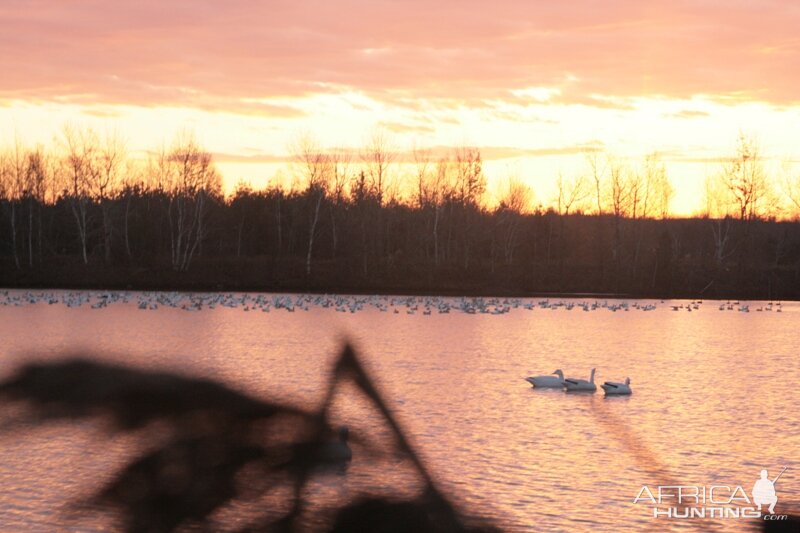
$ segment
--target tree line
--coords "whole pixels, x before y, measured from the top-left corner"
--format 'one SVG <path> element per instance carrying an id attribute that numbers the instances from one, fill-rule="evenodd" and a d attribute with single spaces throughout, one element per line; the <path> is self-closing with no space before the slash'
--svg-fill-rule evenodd
<path id="1" fill-rule="evenodd" d="M 15 144 L 0 153 L 0 261 L 3 286 L 100 286 L 146 288 L 392 291 L 484 293 L 570 292 L 673 296 L 800 298 L 800 177 L 784 177 L 778 184 L 769 173 L 756 142 L 741 134 L 734 151 L 706 181 L 705 213 L 694 218 L 669 218 L 673 191 L 664 162 L 655 152 L 637 164 L 600 152 L 587 152 L 585 174 L 559 178 L 551 207 L 532 206 L 533 191 L 520 180 L 509 179 L 500 189 L 495 202 L 490 202 L 480 149 L 466 146 L 444 152 L 415 147 L 402 162 L 387 135 L 377 132 L 359 150 L 323 147 L 310 136 L 302 136 L 290 145 L 293 186 L 275 184 L 259 191 L 241 182 L 232 194 L 223 195 L 222 178 L 212 155 L 189 134 L 179 134 L 171 145 L 150 152 L 145 159 L 132 157 L 120 135 L 66 126 L 52 147 Z"/>

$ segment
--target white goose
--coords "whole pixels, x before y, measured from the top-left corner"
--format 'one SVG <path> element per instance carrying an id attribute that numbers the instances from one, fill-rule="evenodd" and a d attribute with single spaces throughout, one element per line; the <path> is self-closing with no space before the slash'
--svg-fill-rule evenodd
<path id="1" fill-rule="evenodd" d="M 585 380 L 572 378 L 565 378 L 563 385 L 567 392 L 579 391 L 592 392 L 596 392 L 596 387 L 594 380 L 596 368 L 592 368 L 591 375 L 589 381 Z"/>
<path id="2" fill-rule="evenodd" d="M 608 381 L 603 384 L 602 387 L 605 392 L 605 395 L 629 395 L 633 392 L 630 387 L 630 378 L 626 376 L 625 382 L 610 382 Z"/>
<path id="3" fill-rule="evenodd" d="M 556 376 L 550 375 L 533 376 L 525 378 L 534 388 L 562 388 L 564 385 L 564 376 L 562 370 L 558 369 L 553 372 Z"/>

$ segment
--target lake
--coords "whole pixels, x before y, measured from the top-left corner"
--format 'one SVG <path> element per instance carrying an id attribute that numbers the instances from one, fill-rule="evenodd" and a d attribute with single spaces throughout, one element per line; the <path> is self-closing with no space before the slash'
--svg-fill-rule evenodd
<path id="1" fill-rule="evenodd" d="M 776 513 L 800 512 L 800 303 L 704 302 L 578 298 L 490 299 L 369 297 L 304 297 L 280 295 L 207 295 L 42 291 L 8 291 L 0 295 L 1 376 L 22 360 L 60 357 L 65 352 L 94 352 L 107 360 L 213 378 L 252 394 L 311 408 L 322 400 L 328 372 L 343 338 L 352 340 L 406 433 L 442 489 L 462 507 L 510 531 L 685 529 L 739 531 L 760 521 L 737 518 L 653 518 L 653 503 L 635 500 L 644 486 L 655 493 L 659 485 L 743 487 L 748 496 L 763 467 L 772 479 L 785 466 L 786 470 L 775 486 L 778 498 Z M 61 422 L 19 433 L 0 433 L 0 531 L 105 530 L 108 525 L 71 523 L 64 506 L 110 474 L 131 449 L 129 439 L 105 437 L 99 428 L 85 422 L 72 426 Z M 404 471 L 402 462 L 373 463 L 356 452 L 347 475 L 333 480 L 319 498 L 346 498 L 368 489 L 408 492 L 415 490 L 414 474 Z M 523 378 L 557 370 L 584 380 L 597 367 L 597 382 L 631 380 L 632 396 L 616 398 L 533 389 Z M 385 425 L 369 405 L 346 388 L 337 398 L 335 416 L 355 433 L 385 438 Z M 106 438 L 102 453 L 92 446 Z"/>

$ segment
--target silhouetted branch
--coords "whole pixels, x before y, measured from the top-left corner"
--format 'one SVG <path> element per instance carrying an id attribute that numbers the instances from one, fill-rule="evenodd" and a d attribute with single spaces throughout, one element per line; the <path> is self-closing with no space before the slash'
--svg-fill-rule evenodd
<path id="1" fill-rule="evenodd" d="M 262 509 L 241 531 L 302 531 L 306 486 L 315 475 L 335 465 L 342 472 L 350 458 L 350 451 L 344 442 L 348 430 L 339 429 L 339 441 L 328 417 L 337 386 L 350 379 L 387 420 L 399 447 L 417 469 L 427 488 L 413 500 L 385 500 L 372 498 L 347 504 L 337 511 L 331 531 L 474 531 L 436 487 L 351 347 L 346 345 L 337 359 L 323 404 L 314 413 L 254 398 L 214 381 L 118 366 L 78 357 L 59 362 L 27 364 L 0 384 L 0 398 L 7 418 L 26 424 L 7 424 L 4 430 L 22 432 L 23 428 L 64 419 L 93 419 L 106 422 L 108 434 L 142 432 L 148 444 L 85 502 L 74 502 L 86 514 L 98 508 L 111 510 L 125 532 L 166 532 L 188 527 L 213 531 L 214 513 L 235 501 L 272 502 L 273 508 Z M 291 487 L 293 496 L 288 508 L 279 501 L 281 487 Z"/>

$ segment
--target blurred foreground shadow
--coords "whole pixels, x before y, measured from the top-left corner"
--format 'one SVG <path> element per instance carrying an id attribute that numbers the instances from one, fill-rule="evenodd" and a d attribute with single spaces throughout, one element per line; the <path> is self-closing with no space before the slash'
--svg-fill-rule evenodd
<path id="1" fill-rule="evenodd" d="M 239 501 L 275 502 L 270 509 L 258 509 L 237 532 L 281 532 L 324 531 L 339 533 L 500 532 L 499 528 L 458 511 L 436 485 L 398 425 L 351 346 L 344 345 L 329 378 L 324 401 L 315 412 L 254 398 L 211 380 L 140 370 L 79 358 L 23 366 L 0 384 L 0 406 L 4 431 L 19 431 L 51 421 L 89 419 L 102 422 L 108 434 L 146 434 L 148 444 L 135 451 L 134 456 L 88 499 L 74 504 L 85 512 L 111 512 L 120 530 L 139 533 L 182 531 L 215 531 L 215 513 Z M 337 387 L 348 381 L 354 384 L 378 410 L 390 428 L 396 448 L 413 465 L 424 485 L 418 496 L 411 498 L 368 497 L 341 504 L 323 526 L 308 526 L 306 492 L 309 482 L 320 472 L 334 468 L 344 470 L 351 455 L 348 447 L 333 436 L 346 440 L 347 431 L 332 427 L 329 415 Z M 632 459 L 652 472 L 655 478 L 678 484 L 627 424 L 601 405 L 594 413 L 596 420 L 621 441 Z M 759 521 L 757 528 L 766 531 L 800 531 L 797 514 L 782 522 Z M 370 447 L 364 435 L 356 435 L 356 441 Z M 549 530 L 548 524 L 535 524 L 536 529 Z"/>
<path id="2" fill-rule="evenodd" d="M 235 500 L 258 498 L 258 502 L 282 500 L 272 509 L 264 509 L 237 532 L 289 532 L 310 530 L 302 517 L 305 505 L 304 489 L 313 476 L 336 463 L 338 468 L 346 467 L 350 448 L 331 438 L 338 433 L 330 424 L 329 413 L 336 387 L 345 380 L 354 383 L 384 417 L 392 431 L 397 448 L 414 465 L 425 485 L 419 496 L 411 499 L 362 498 L 334 510 L 332 519 L 322 530 L 334 532 L 486 532 L 499 530 L 461 514 L 437 488 L 367 374 L 351 346 L 344 345 L 327 384 L 326 399 L 317 411 L 307 411 L 251 397 L 213 381 L 166 373 L 145 371 L 79 358 L 24 366 L 0 384 L 0 395 L 7 432 L 55 420 L 93 419 L 104 423 L 109 435 L 157 430 L 166 438 L 154 438 L 146 449 L 137 450 L 134 457 L 86 501 L 75 503 L 84 510 L 110 511 L 120 529 L 128 532 L 215 531 L 213 514 Z M 252 481 L 243 486 L 242 477 Z"/>

